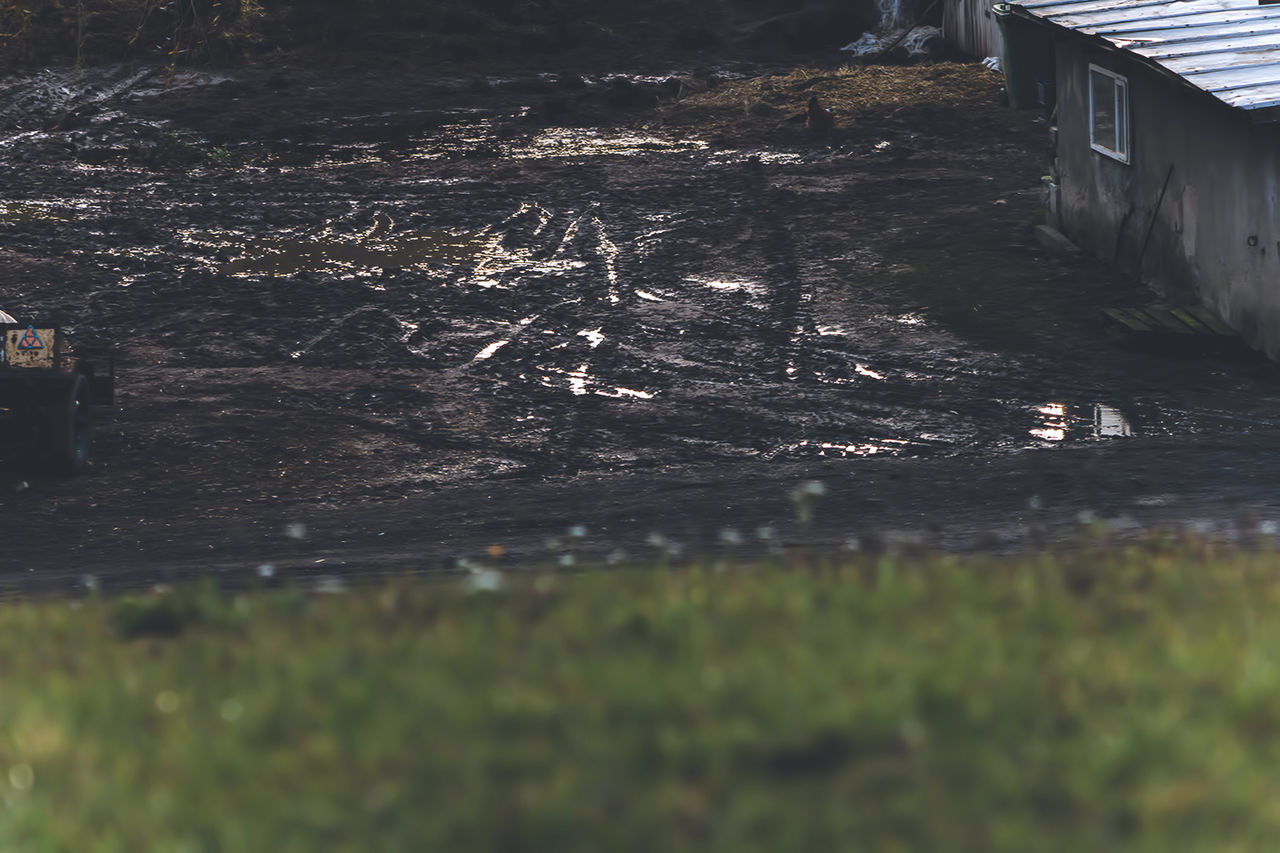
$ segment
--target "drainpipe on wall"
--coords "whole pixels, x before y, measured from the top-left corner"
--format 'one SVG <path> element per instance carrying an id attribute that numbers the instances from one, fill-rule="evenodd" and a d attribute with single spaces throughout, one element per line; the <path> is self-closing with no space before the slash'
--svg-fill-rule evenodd
<path id="1" fill-rule="evenodd" d="M 1159 196 L 1146 231 L 1137 262 L 1137 275 L 1142 276 L 1142 265 L 1154 228 L 1157 218 L 1167 191 L 1168 186 L 1174 170 L 1174 164 L 1171 163 L 1169 167 Z"/>

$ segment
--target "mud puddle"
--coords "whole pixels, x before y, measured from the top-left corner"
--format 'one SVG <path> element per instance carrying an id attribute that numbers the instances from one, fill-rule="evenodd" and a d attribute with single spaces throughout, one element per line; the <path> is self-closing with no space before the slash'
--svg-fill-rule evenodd
<path id="1" fill-rule="evenodd" d="M 121 354 L 121 408 L 100 433 L 98 462 L 83 481 L 24 480 L 22 504 L 34 528 L 60 529 L 71 516 L 98 532 L 66 540 L 80 554 L 201 559 L 157 520 L 204 531 L 218 554 L 287 548 L 272 521 L 359 505 L 384 507 L 408 552 L 442 558 L 496 536 L 541 537 L 542 524 L 592 523 L 607 503 L 637 541 L 663 526 L 688 526 L 691 506 L 669 516 L 662 482 L 704 482 L 707 547 L 736 513 L 766 526 L 795 523 L 788 495 L 796 479 L 815 475 L 849 490 L 897 469 L 895 499 L 828 524 L 839 527 L 957 524 L 948 546 L 973 542 L 1028 511 L 1024 485 L 992 488 L 958 520 L 928 473 L 945 469 L 951 481 L 998 461 L 1009 484 L 1046 466 L 1047 453 L 1106 459 L 1117 480 L 1132 484 L 1153 448 L 1235 445 L 1280 433 L 1280 388 L 1270 367 L 1248 359 L 1178 358 L 1110 343 L 1097 307 L 1146 295 L 1098 265 L 1057 263 L 1030 248 L 1043 126 L 990 104 L 967 104 L 943 122 L 922 114 L 907 154 L 881 157 L 881 128 L 854 129 L 838 140 L 818 140 L 783 122 L 762 145 L 756 125 L 740 141 L 669 130 L 648 113 L 581 128 L 531 122 L 548 95 L 525 84 L 461 83 L 425 99 L 391 91 L 369 105 L 350 92 L 327 105 L 304 139 L 289 141 L 299 99 L 256 79 L 185 79 L 185 102 L 156 87 L 155 73 L 84 70 L 80 90 L 59 76 L 10 81 L 0 101 L 0 160 L 11 172 L 0 203 L 10 313 L 58 315 L 83 336 L 115 345 Z M 395 515 L 406 498 L 430 517 L 444 500 L 475 503 L 458 531 Z M 1076 503 L 1167 510 L 1129 487 L 1079 490 Z M 241 139 L 210 136 L 207 111 L 221 105 Z M 490 520 L 487 505 L 503 489 L 527 497 Z M 609 499 L 584 506 L 557 486 L 568 482 Z M 178 161 L 154 162 L 136 152 L 167 144 Z M 1221 492 L 1230 482 L 1204 465 L 1197 478 Z M 983 144 L 998 120 L 1007 139 L 998 150 Z M 310 88 L 332 94 L 341 83 L 325 79 Z M 357 555 L 363 534 L 353 531 L 346 544 Z M 258 137 L 244 114 L 263 120 Z M 29 550 L 4 558 L 26 565 Z"/>

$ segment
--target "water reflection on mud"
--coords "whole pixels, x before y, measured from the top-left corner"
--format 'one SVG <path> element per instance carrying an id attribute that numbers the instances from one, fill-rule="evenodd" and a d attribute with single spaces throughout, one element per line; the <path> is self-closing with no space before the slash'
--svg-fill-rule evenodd
<path id="1" fill-rule="evenodd" d="M 813 454 L 823 457 L 864 457 L 878 455 L 901 455 L 915 443 L 905 439 L 881 438 L 871 442 L 859 442 L 849 443 L 835 440 L 819 441 L 803 441 L 787 448 L 788 455 L 802 456 Z"/>
<path id="2" fill-rule="evenodd" d="M 218 239 L 215 235 L 191 235 L 192 242 L 215 244 L 245 254 L 217 266 L 219 273 L 232 276 L 289 276 L 304 272 L 338 272 L 367 273 L 393 269 L 407 269 L 433 264 L 461 264 L 500 249 L 500 238 L 491 234 L 455 234 L 448 231 L 423 232 L 415 234 L 391 236 L 388 232 L 391 226 L 390 217 L 380 213 L 378 222 L 369 234 L 352 237 L 323 233 L 315 235 L 250 237 L 238 246 L 229 238 Z"/>
<path id="3" fill-rule="evenodd" d="M 519 159 L 607 156 L 632 156 L 655 153 L 697 151 L 707 149 L 709 144 L 700 139 L 676 139 L 641 133 L 634 133 L 578 128 L 550 128 L 538 133 L 526 143 L 507 146 L 502 151 L 502 156 Z"/>
<path id="4" fill-rule="evenodd" d="M 592 375 L 590 365 L 583 363 L 572 369 L 564 369 L 548 366 L 542 367 L 543 373 L 539 379 L 542 385 L 551 388 L 567 388 L 575 396 L 592 395 L 622 399 L 651 400 L 657 395 L 653 392 L 617 386 L 610 387 L 602 384 L 598 378 Z"/>
<path id="5" fill-rule="evenodd" d="M 1067 405 L 1058 403 L 1047 403 L 1036 410 L 1043 418 L 1041 425 L 1029 431 L 1031 435 L 1046 441 L 1061 441 L 1065 439 L 1068 423 L 1066 419 Z"/>
<path id="6" fill-rule="evenodd" d="M 604 156 L 633 157 L 658 153 L 673 153 L 706 150 L 709 144 L 698 138 L 674 138 L 641 132 L 592 128 L 548 128 L 527 134 L 519 125 L 484 119 L 449 123 L 430 134 L 394 150 L 395 157 L 406 162 L 446 160 L 456 158 L 483 157 L 510 161 L 600 157 Z M 351 147 L 340 154 L 325 153 L 322 164 L 374 162 L 386 159 L 390 150 L 386 146 L 365 145 Z"/>
<path id="7" fill-rule="evenodd" d="M 80 218 L 84 204 L 65 201 L 28 200 L 24 201 L 0 201 L 0 223 L 19 223 L 35 221 L 48 221 L 69 222 Z"/>
<path id="8" fill-rule="evenodd" d="M 1121 410 L 1101 404 L 1095 404 L 1094 409 L 1094 437 L 1128 437 L 1134 434 L 1129 421 Z"/>
<path id="9" fill-rule="evenodd" d="M 1062 442 L 1072 438 L 1106 438 L 1129 437 L 1134 434 L 1129 418 L 1120 409 L 1101 403 L 1083 406 L 1075 406 L 1065 403 L 1046 403 L 1036 408 L 1035 412 L 1039 417 L 1039 424 L 1028 431 L 1031 435 L 1045 442 Z"/>

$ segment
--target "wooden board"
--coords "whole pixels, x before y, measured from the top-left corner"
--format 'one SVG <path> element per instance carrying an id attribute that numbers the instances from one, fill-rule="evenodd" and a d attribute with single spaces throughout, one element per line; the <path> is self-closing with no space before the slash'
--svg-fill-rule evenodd
<path id="1" fill-rule="evenodd" d="M 1137 318 L 1124 309 L 1114 308 L 1106 308 L 1102 310 L 1107 316 L 1134 331 L 1141 332 L 1146 332 L 1151 331 L 1151 326 L 1145 320 Z"/>
<path id="2" fill-rule="evenodd" d="M 1200 320 L 1217 334 L 1232 337 L 1236 336 L 1235 332 L 1207 309 L 1201 306 L 1192 306 L 1187 308 L 1188 313 L 1190 313 Z"/>
<path id="3" fill-rule="evenodd" d="M 1102 312 L 1110 319 L 1135 332 L 1155 332 L 1216 337 L 1235 337 L 1236 333 L 1208 310 L 1200 306 L 1171 306 L 1159 303 L 1155 303 L 1146 306 L 1122 308 L 1102 308 Z"/>
<path id="4" fill-rule="evenodd" d="M 1179 334 L 1194 334 L 1196 332 L 1172 314 L 1164 305 L 1150 305 L 1142 307 L 1141 312 L 1153 319 L 1158 326 L 1162 326 L 1167 330 Z M 1131 309 L 1135 311 L 1139 309 Z"/>

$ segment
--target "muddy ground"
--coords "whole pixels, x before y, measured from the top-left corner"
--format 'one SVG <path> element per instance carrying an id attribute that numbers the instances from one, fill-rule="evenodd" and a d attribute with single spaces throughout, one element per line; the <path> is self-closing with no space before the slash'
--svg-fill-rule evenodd
<path id="1" fill-rule="evenodd" d="M 61 320 L 84 346 L 111 345 L 117 356 L 118 406 L 100 414 L 94 463 L 82 477 L 61 480 L 31 468 L 29 448 L 11 447 L 1 486 L 4 584 L 12 591 L 78 587 L 89 578 L 115 589 L 212 572 L 232 581 L 457 568 L 459 561 L 513 566 L 753 553 L 800 545 L 1007 550 L 1077 536 L 1082 520 L 1098 519 L 1119 536 L 1154 527 L 1189 528 L 1230 538 L 1274 537 L 1280 390 L 1275 367 L 1235 347 L 1115 339 L 1098 308 L 1149 303 L 1155 297 L 1096 262 L 1049 257 L 1031 240 L 1049 148 L 1044 119 L 999 105 L 1000 79 L 977 64 L 839 69 L 837 57 L 819 57 L 808 72 L 696 55 L 658 58 L 641 68 L 557 68 L 551 61 L 466 66 L 353 60 L 327 67 L 265 61 L 214 73 L 117 66 L 32 72 L 0 83 L 0 274 L 4 308 L 19 317 Z M 841 106 L 834 132 L 811 133 L 799 117 L 810 93 Z M 825 493 L 796 497 L 803 483 L 819 483 Z"/>

